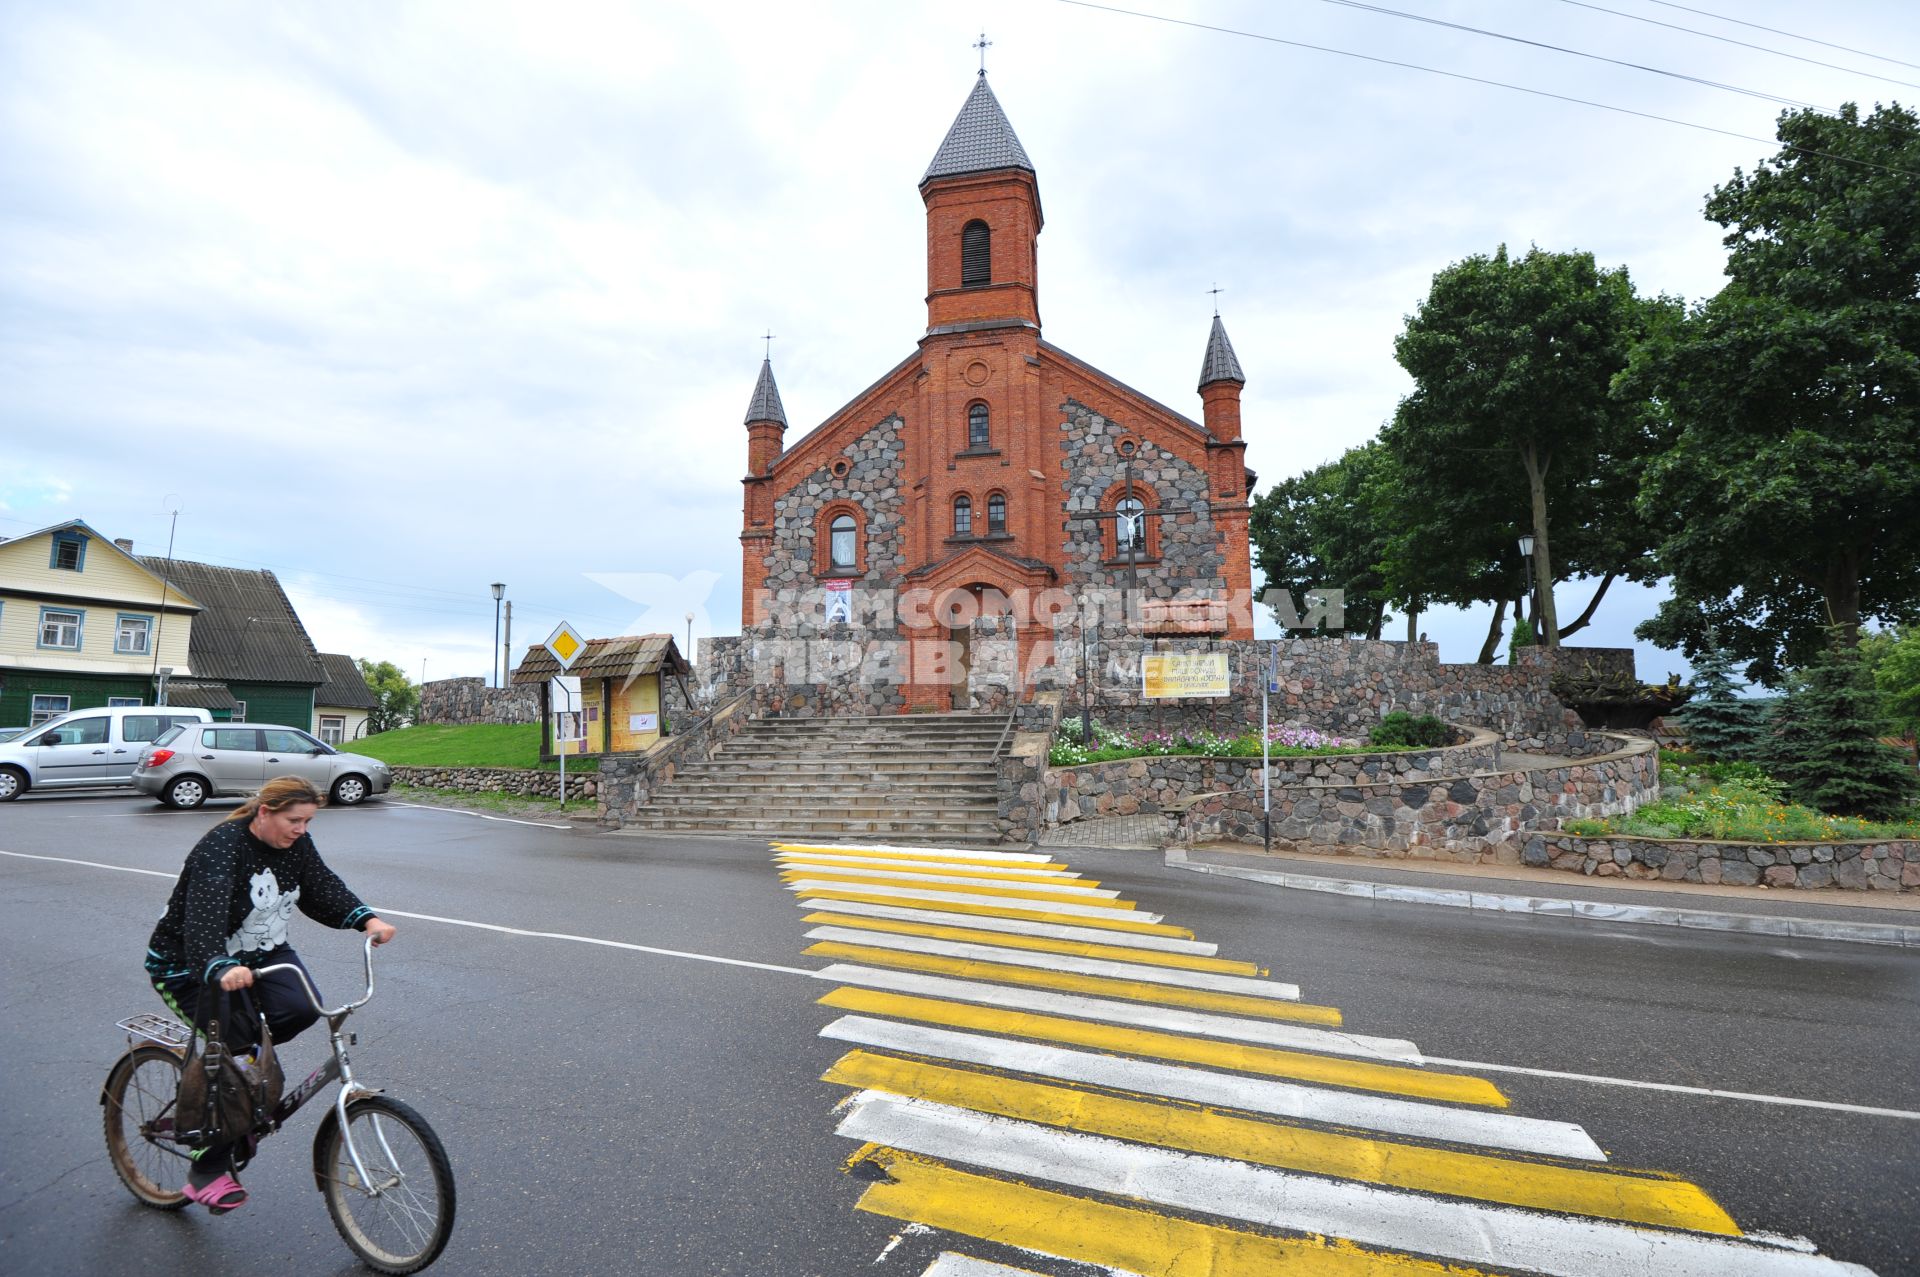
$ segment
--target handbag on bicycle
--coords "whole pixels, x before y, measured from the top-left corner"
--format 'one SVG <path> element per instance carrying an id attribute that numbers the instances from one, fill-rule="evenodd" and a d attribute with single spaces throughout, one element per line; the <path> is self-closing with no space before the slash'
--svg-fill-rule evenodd
<path id="1" fill-rule="evenodd" d="M 213 1012 L 203 1020 L 196 1014 L 195 1030 L 181 1068 L 175 1112 L 176 1138 L 198 1149 L 240 1143 L 265 1124 L 283 1095 L 284 1078 L 265 1019 L 243 989 L 245 1012 L 257 1021 L 259 1042 L 255 1060 L 244 1068 L 222 1037 L 222 1024 L 232 1025 L 230 992 L 221 988 L 217 1005 L 203 993 L 199 1007 Z"/>

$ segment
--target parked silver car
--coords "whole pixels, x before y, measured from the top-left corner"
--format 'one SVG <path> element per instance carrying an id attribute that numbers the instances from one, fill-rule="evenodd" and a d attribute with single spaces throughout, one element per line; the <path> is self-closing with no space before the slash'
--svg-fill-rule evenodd
<path id="1" fill-rule="evenodd" d="M 29 790 L 88 789 L 129 785 L 144 747 L 174 726 L 211 720 L 206 709 L 160 706 L 118 706 L 73 711 L 31 728 L 11 740 L 0 742 L 0 802 L 13 800 Z"/>
<path id="2" fill-rule="evenodd" d="M 189 724 L 159 736 L 143 753 L 133 775 L 134 787 L 175 808 L 195 808 L 211 797 L 252 795 L 268 780 L 285 775 L 298 775 L 310 781 L 337 805 L 352 806 L 390 789 L 393 777 L 387 763 L 362 755 L 340 752 L 302 730 L 280 724 Z"/>

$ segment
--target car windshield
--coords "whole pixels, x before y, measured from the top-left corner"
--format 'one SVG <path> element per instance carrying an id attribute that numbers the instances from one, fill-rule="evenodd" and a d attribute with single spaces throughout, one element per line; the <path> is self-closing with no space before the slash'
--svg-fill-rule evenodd
<path id="1" fill-rule="evenodd" d="M 186 729 L 180 725 L 174 725 L 166 729 L 151 742 L 155 746 L 164 746 L 170 744 L 181 736 Z"/>

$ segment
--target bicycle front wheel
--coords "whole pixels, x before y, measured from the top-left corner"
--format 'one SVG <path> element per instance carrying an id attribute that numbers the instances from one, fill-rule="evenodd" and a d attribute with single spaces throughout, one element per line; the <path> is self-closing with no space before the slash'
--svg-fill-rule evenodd
<path id="1" fill-rule="evenodd" d="M 328 1123 L 318 1161 L 327 1210 L 345 1242 L 365 1264 L 387 1274 L 410 1274 L 425 1268 L 439 1256 L 451 1233 L 455 1214 L 455 1187 L 450 1164 L 441 1143 L 425 1120 L 408 1106 L 383 1096 L 368 1096 L 348 1103 L 346 1124 Z M 345 1137 L 349 1129 L 366 1177 L 355 1166 Z"/>
<path id="2" fill-rule="evenodd" d="M 145 1205 L 171 1211 L 185 1206 L 189 1201 L 177 1188 L 188 1172 L 187 1150 L 173 1139 L 173 1122 L 181 1065 L 179 1057 L 164 1048 L 149 1045 L 132 1047 L 111 1069 L 102 1094 L 105 1137 L 112 1165 L 125 1186 Z"/>

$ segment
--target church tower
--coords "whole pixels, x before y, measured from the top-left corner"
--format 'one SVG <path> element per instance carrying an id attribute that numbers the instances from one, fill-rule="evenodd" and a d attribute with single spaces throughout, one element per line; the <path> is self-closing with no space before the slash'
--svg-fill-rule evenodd
<path id="1" fill-rule="evenodd" d="M 744 479 L 743 573 L 742 616 L 744 622 L 753 617 L 752 601 L 755 591 L 765 586 L 766 554 L 772 543 L 773 495 L 771 477 L 776 462 L 782 455 L 787 421 L 768 357 L 764 361 L 744 420 L 748 434 L 748 472 Z"/>
<path id="2" fill-rule="evenodd" d="M 928 335 L 1006 325 L 1040 328 L 1037 298 L 1037 239 L 1043 220 L 1035 170 L 982 72 L 919 183 L 927 214 Z"/>

